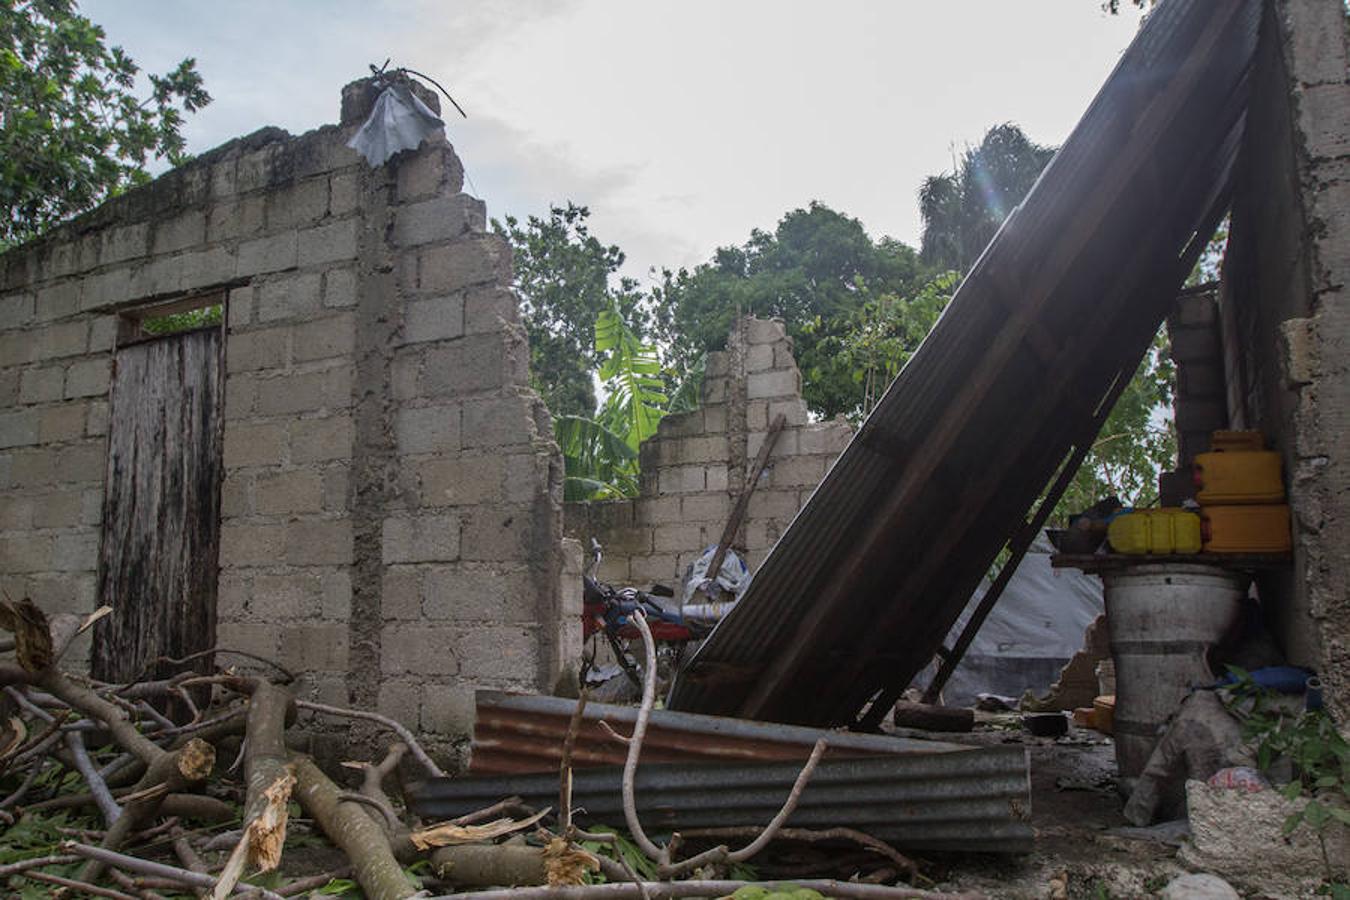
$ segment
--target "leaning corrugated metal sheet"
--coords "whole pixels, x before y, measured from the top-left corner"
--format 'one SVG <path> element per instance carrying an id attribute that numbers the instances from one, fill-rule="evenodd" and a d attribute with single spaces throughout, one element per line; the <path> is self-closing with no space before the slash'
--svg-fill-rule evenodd
<path id="1" fill-rule="evenodd" d="M 654 709 L 643 747 L 642 759 L 647 763 L 782 761 L 805 762 L 818 738 L 828 741 L 827 758 L 969 751 L 969 746 L 883 735 L 843 733 Z M 477 694 L 470 772 L 482 774 L 557 772 L 567 730 L 577 704 L 574 700 L 479 690 Z M 619 731 L 631 732 L 638 710 L 634 707 L 589 703 L 579 726 L 572 757 L 574 768 L 623 764 L 627 748 L 603 732 L 599 725 L 602 720 Z"/>
<path id="2" fill-rule="evenodd" d="M 1030 788 L 1025 747 L 1004 746 L 935 754 L 824 760 L 811 778 L 788 825 L 808 828 L 851 826 L 908 849 L 1021 852 L 1031 850 L 1034 834 L 1030 824 Z M 645 825 L 659 831 L 707 827 L 765 825 L 783 804 L 801 768 L 799 762 L 727 765 L 718 763 L 642 765 L 635 781 L 638 810 Z M 410 790 L 411 808 L 420 817 L 443 819 L 480 809 L 511 795 L 520 795 L 526 804 L 540 808 L 556 804 L 558 793 L 557 771 L 532 775 L 480 776 L 429 781 Z M 576 769 L 572 796 L 582 824 L 622 824 L 621 768 Z"/>
<path id="3" fill-rule="evenodd" d="M 761 567 L 748 592 L 710 637 L 677 681 L 670 706 L 680 710 L 820 725 L 849 724 L 867 707 L 864 723 L 873 725 L 935 652 L 989 566 L 1075 446 L 1095 439 L 1094 415 L 1118 381 L 1131 375 L 1226 205 L 1246 108 L 1247 80 L 1260 12 L 1259 0 L 1165 0 L 1152 14 L 1075 130 L 969 274 L 940 320 Z"/>

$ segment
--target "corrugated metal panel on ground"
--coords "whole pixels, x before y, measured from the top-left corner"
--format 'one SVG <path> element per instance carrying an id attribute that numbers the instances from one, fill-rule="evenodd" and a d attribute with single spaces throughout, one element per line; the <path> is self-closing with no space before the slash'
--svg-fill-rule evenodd
<path id="1" fill-rule="evenodd" d="M 1030 790 L 1027 751 L 1021 746 L 1002 746 L 957 752 L 823 760 L 810 780 L 788 825 L 807 828 L 854 827 L 906 849 L 1021 852 L 1030 850 L 1035 836 L 1030 825 Z M 798 762 L 762 762 L 749 764 L 683 763 L 639 766 L 634 786 L 642 823 L 654 831 L 766 824 L 783 804 L 801 768 Z M 535 808 L 557 805 L 558 773 L 435 779 L 412 788 L 411 807 L 418 816 L 440 819 L 465 814 L 515 794 Z M 621 768 L 576 769 L 572 794 L 579 824 L 622 825 Z"/>
<path id="2" fill-rule="evenodd" d="M 942 753 L 970 749 L 958 744 L 889 736 L 827 731 L 654 709 L 643 749 L 643 760 L 652 763 L 691 761 L 806 761 L 816 740 L 823 737 L 829 742 L 828 757 Z M 575 700 L 479 690 L 476 696 L 476 713 L 470 770 L 476 774 L 500 774 L 522 772 L 557 772 L 567 728 L 576 706 Z M 623 764 L 627 748 L 603 732 L 598 723 L 602 720 L 621 732 L 630 733 L 638 712 L 635 707 L 590 703 L 586 708 L 572 755 L 575 768 Z"/>
<path id="3" fill-rule="evenodd" d="M 940 320 L 765 561 L 748 591 L 678 677 L 670 705 L 679 710 L 817 725 L 875 722 L 933 656 L 982 577 L 1074 447 L 1095 439 L 1096 415 L 1117 382 L 1131 375 L 1226 206 L 1246 108 L 1247 78 L 1259 18 L 1260 0 L 1164 0 L 1152 14 L 1068 140 L 973 268 Z"/>

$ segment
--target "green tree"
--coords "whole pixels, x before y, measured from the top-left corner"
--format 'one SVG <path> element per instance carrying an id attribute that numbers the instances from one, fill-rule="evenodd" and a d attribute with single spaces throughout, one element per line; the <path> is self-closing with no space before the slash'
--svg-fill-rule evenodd
<path id="1" fill-rule="evenodd" d="M 626 257 L 616 245 L 606 245 L 591 234 L 587 222 L 591 210 L 568 202 L 566 206 L 553 206 L 547 217 L 529 216 L 523 224 L 513 217 L 492 221 L 493 230 L 507 239 L 512 246 L 516 289 L 521 298 L 521 310 L 531 347 L 531 382 L 555 415 L 592 416 L 597 408 L 593 374 L 602 363 L 602 353 L 594 347 L 594 325 L 601 313 L 612 308 L 642 336 L 647 321 L 635 280 L 617 275 Z"/>
<path id="2" fill-rule="evenodd" d="M 803 375 L 803 395 L 812 411 L 823 417 L 856 413 L 863 403 L 864 387 L 837 351 L 868 296 L 888 294 L 906 298 L 925 282 L 928 271 L 912 248 L 887 237 L 873 242 L 859 221 L 814 201 L 808 208 L 789 211 L 771 233 L 756 229 L 744 245 L 718 248 L 711 261 L 694 268 L 663 272 L 662 282 L 653 292 L 652 307 L 658 334 L 675 371 L 683 373 L 708 350 L 722 349 L 737 313 L 783 318 L 794 341 L 797 361 Z"/>
<path id="3" fill-rule="evenodd" d="M 924 262 L 946 269 L 968 271 L 1011 211 L 1030 190 L 1056 149 L 1033 143 L 1017 125 L 1006 123 L 989 128 L 977 147 L 966 149 L 955 171 L 929 176 L 919 190 L 920 209 L 923 225 L 921 251 Z"/>
<path id="4" fill-rule="evenodd" d="M 166 158 L 175 165 L 186 159 L 181 131 L 183 112 L 194 112 L 210 102 L 192 58 L 185 59 L 169 74 L 149 76 L 150 94 L 141 100 L 134 92 L 138 67 L 119 46 L 106 47 L 104 30 L 77 12 L 74 0 L 0 0 L 0 231 L 0 246 L 25 241 L 68 217 L 90 209 L 111 196 L 150 179 L 145 167 L 150 158 Z"/>

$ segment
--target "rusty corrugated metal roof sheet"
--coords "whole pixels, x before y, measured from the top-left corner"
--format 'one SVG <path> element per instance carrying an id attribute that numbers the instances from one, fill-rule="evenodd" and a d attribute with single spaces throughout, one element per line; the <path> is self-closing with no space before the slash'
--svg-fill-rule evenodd
<path id="1" fill-rule="evenodd" d="M 1035 835 L 1030 825 L 1030 787 L 1026 748 L 1018 746 L 1003 746 L 942 753 L 916 753 L 858 758 L 827 758 L 819 764 L 788 824 L 805 828 L 853 827 L 908 849 L 1018 852 L 1031 850 Z M 764 825 L 779 810 L 799 772 L 800 762 L 642 764 L 634 781 L 638 810 L 645 824 L 657 831 L 706 827 Z M 449 818 L 482 808 L 509 795 L 520 795 L 526 804 L 540 809 L 558 802 L 558 773 L 436 779 L 414 786 L 409 794 L 411 810 L 428 818 Z M 622 824 L 620 767 L 575 770 L 572 790 L 577 822 L 585 824 Z"/>
<path id="2" fill-rule="evenodd" d="M 672 709 L 816 725 L 874 722 L 933 656 L 987 569 L 1074 448 L 1095 439 L 1095 415 L 1120 379 L 1129 379 L 1226 206 L 1246 110 L 1248 74 L 1259 20 L 1260 0 L 1165 0 L 1153 12 L 1074 131 L 966 278 L 942 317 L 765 561 L 746 594 L 695 655 L 674 686 Z"/>
<path id="3" fill-rule="evenodd" d="M 643 748 L 643 763 L 785 761 L 805 762 L 816 740 L 824 736 L 829 743 L 828 758 L 885 755 L 965 752 L 971 748 L 957 744 L 889 736 L 834 732 L 654 709 Z M 473 774 L 557 773 L 566 731 L 576 705 L 574 700 L 480 690 L 476 696 L 476 713 L 470 766 Z M 572 755 L 575 768 L 622 765 L 627 748 L 605 734 L 598 725 L 602 719 L 622 733 L 630 733 L 638 710 L 634 707 L 588 703 Z"/>

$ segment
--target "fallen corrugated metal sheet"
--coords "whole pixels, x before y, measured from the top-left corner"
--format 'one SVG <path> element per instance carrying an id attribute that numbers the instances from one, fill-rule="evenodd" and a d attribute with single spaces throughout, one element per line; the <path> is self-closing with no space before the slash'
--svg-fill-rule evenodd
<path id="1" fill-rule="evenodd" d="M 1016 745 L 957 752 L 823 760 L 810 780 L 788 825 L 808 828 L 853 827 L 908 849 L 1027 852 L 1033 844 L 1027 750 Z M 801 768 L 798 762 L 770 762 L 749 764 L 687 763 L 639 766 L 635 784 L 638 810 L 644 824 L 653 831 L 766 824 L 782 806 Z M 518 794 L 526 804 L 540 809 L 557 804 L 559 776 L 555 773 L 437 779 L 414 786 L 410 793 L 411 808 L 419 817 L 440 819 L 461 815 Z M 578 769 L 574 774 L 573 797 L 579 824 L 622 825 L 621 768 Z"/>
<path id="2" fill-rule="evenodd" d="M 828 758 L 963 751 L 971 748 L 951 743 L 878 735 L 834 732 L 654 709 L 644 743 L 642 760 L 653 763 L 725 761 L 793 761 L 804 763 L 817 739 L 824 737 L 828 742 Z M 567 728 L 576 706 L 576 700 L 480 690 L 476 696 L 476 719 L 473 735 L 471 771 L 476 774 L 500 774 L 524 772 L 557 772 Z M 602 720 L 621 733 L 631 733 L 638 710 L 634 707 L 590 703 L 586 708 L 573 752 L 575 768 L 622 765 L 627 748 L 603 732 L 598 724 Z"/>
<path id="3" fill-rule="evenodd" d="M 1004 543 L 1026 526 L 1027 513 L 1074 449 L 1095 439 L 1095 415 L 1121 379 L 1129 379 L 1227 204 L 1246 109 L 1248 73 L 1259 19 L 1260 0 L 1164 0 L 1153 12 L 1068 140 L 973 268 L 937 324 L 764 562 L 747 593 L 703 645 L 677 680 L 669 706 L 679 710 L 818 725 L 874 724 L 930 660 Z"/>

